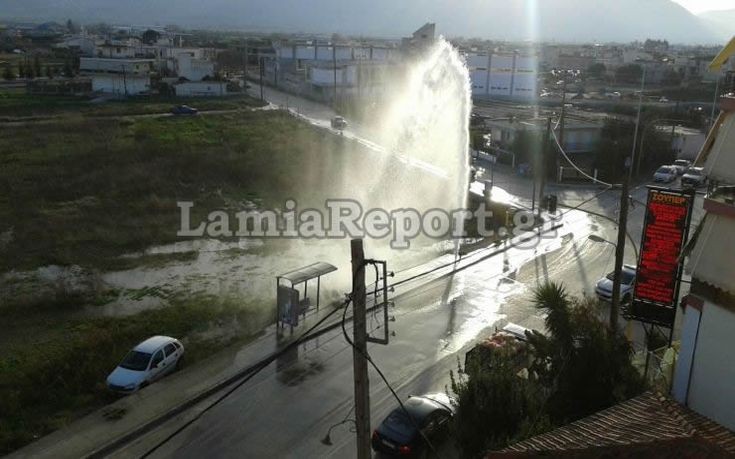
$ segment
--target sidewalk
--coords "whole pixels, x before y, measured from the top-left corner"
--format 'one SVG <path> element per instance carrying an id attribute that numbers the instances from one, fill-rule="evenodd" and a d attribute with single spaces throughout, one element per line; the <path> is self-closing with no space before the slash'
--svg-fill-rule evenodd
<path id="1" fill-rule="evenodd" d="M 244 376 L 255 363 L 274 353 L 299 336 L 313 324 L 332 310 L 331 306 L 322 306 L 319 311 L 308 316 L 292 334 L 286 329 L 278 333 L 274 324 L 268 327 L 249 343 L 228 348 L 199 363 L 175 373 L 134 394 L 126 396 L 24 447 L 8 456 L 12 458 L 73 458 L 104 455 L 180 413 Z"/>

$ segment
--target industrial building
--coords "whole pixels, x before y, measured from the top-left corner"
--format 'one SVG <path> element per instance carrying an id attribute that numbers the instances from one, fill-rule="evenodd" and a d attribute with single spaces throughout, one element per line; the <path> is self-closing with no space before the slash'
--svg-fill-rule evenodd
<path id="1" fill-rule="evenodd" d="M 473 97 L 498 98 L 529 100 L 533 99 L 537 96 L 538 56 L 534 54 L 523 54 L 518 52 L 506 53 L 490 51 L 486 52 L 469 52 L 465 55 L 470 74 Z"/>

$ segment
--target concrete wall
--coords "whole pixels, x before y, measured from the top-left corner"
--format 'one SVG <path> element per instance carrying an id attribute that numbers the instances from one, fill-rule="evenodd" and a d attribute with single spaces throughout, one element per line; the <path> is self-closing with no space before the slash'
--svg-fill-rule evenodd
<path id="1" fill-rule="evenodd" d="M 731 430 L 735 430 L 735 366 L 733 353 L 735 349 L 735 313 L 705 301 L 702 312 L 694 353 L 687 404 L 692 409 L 714 420 Z"/>
<path id="2" fill-rule="evenodd" d="M 102 72 L 119 73 L 147 75 L 151 71 L 153 61 L 120 59 L 96 58 L 88 58 L 82 57 L 80 60 L 80 71 L 85 72 Z"/>
<path id="3" fill-rule="evenodd" d="M 109 94 L 113 94 L 122 96 L 127 95 L 136 95 L 150 90 L 150 77 L 146 77 L 130 75 L 124 76 L 120 74 L 100 74 L 92 76 L 92 90 Z"/>

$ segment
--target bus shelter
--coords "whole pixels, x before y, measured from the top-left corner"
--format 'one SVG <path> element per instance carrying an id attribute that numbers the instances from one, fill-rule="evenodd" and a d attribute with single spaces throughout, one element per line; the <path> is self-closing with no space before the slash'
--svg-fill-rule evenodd
<path id="1" fill-rule="evenodd" d="M 292 329 L 299 324 L 299 317 L 304 318 L 306 314 L 312 307 L 312 301 L 309 295 L 309 282 L 316 279 L 315 300 L 315 307 L 318 312 L 320 301 L 320 289 L 321 277 L 337 270 L 335 266 L 325 262 L 317 262 L 277 276 L 277 327 L 281 328 L 288 324 Z"/>

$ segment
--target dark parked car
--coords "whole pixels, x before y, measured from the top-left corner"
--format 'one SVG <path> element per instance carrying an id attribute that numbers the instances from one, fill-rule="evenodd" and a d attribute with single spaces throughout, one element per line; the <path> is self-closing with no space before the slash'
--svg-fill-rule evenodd
<path id="1" fill-rule="evenodd" d="M 177 115 L 194 115 L 198 114 L 198 110 L 195 108 L 191 107 L 187 105 L 179 105 L 177 106 L 176 106 L 171 110 L 172 114 Z"/>
<path id="2" fill-rule="evenodd" d="M 405 411 L 401 406 L 394 409 L 377 428 L 372 435 L 372 448 L 377 452 L 389 455 L 398 455 L 404 457 L 416 457 L 427 451 L 429 447 L 424 440 L 424 435 L 436 448 L 437 444 L 448 431 L 449 423 L 454 413 L 455 408 L 450 397 L 443 393 L 432 393 L 420 396 L 412 396 L 404 403 Z"/>
<path id="3" fill-rule="evenodd" d="M 335 116 L 331 121 L 331 127 L 335 129 L 342 130 L 346 128 L 348 124 L 346 120 L 341 116 Z"/>

